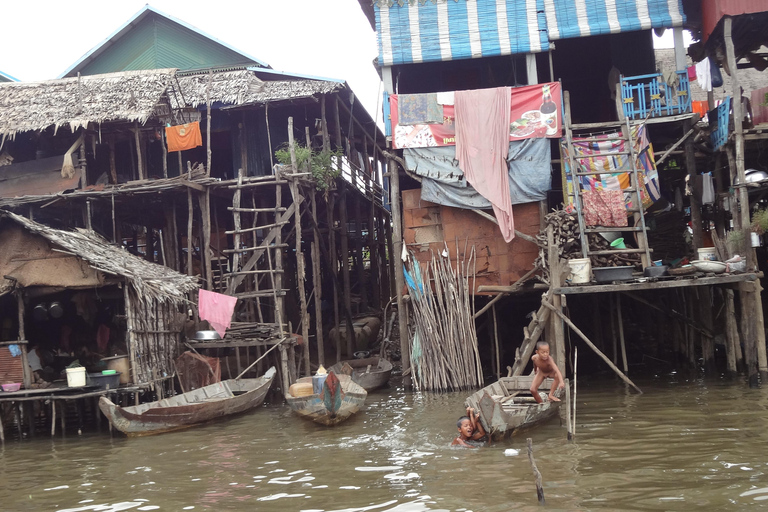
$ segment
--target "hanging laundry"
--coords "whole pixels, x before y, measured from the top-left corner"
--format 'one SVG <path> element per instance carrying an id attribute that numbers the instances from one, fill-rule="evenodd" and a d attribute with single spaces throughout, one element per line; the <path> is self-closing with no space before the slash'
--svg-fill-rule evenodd
<path id="1" fill-rule="evenodd" d="M 703 91 L 707 92 L 712 91 L 711 75 L 710 66 L 710 62 L 708 58 L 706 58 L 699 62 L 695 64 L 697 80 L 699 85 Z"/>
<path id="2" fill-rule="evenodd" d="M 692 66 L 687 67 L 687 70 L 689 81 L 692 81 L 697 79 L 696 68 L 693 64 Z"/>
<path id="3" fill-rule="evenodd" d="M 713 178 L 711 173 L 706 173 L 701 175 L 702 183 L 702 193 L 701 200 L 704 205 L 710 204 L 714 204 L 715 200 L 715 194 Z"/>
<path id="4" fill-rule="evenodd" d="M 201 289 L 200 288 L 198 306 L 200 318 L 208 321 L 213 329 L 223 338 L 227 329 L 230 325 L 237 298 Z"/>
<path id="5" fill-rule="evenodd" d="M 202 137 L 199 122 L 194 122 L 165 128 L 168 152 L 182 151 L 202 146 Z"/>
<path id="6" fill-rule="evenodd" d="M 583 202 L 582 207 L 584 212 L 585 224 L 589 226 L 618 227 L 623 227 L 628 225 L 627 218 L 627 211 L 625 207 L 624 194 L 621 190 L 585 190 L 581 192 Z"/>
<path id="7" fill-rule="evenodd" d="M 443 124 L 443 107 L 438 102 L 436 93 L 428 93 L 426 94 L 403 94 L 399 95 L 398 106 L 398 125 L 404 125 L 435 124 Z"/>
<path id="8" fill-rule="evenodd" d="M 502 88 L 459 91 L 455 93 L 456 137 L 456 157 L 467 180 L 480 194 L 491 202 L 499 227 L 506 242 L 510 242 L 514 237 L 514 225 L 508 179 L 507 159 L 509 148 L 509 115 L 511 104 L 511 89 L 507 87 Z"/>

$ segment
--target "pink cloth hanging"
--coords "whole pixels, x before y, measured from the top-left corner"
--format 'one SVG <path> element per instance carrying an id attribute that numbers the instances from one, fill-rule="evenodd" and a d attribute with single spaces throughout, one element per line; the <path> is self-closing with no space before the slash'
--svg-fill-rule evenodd
<path id="1" fill-rule="evenodd" d="M 496 218 L 505 241 L 509 243 L 514 237 L 514 225 L 508 179 L 508 169 L 506 160 L 509 149 L 509 123 L 511 103 L 511 89 L 507 87 L 455 92 L 456 159 L 467 180 L 480 194 L 491 202 Z"/>
<path id="2" fill-rule="evenodd" d="M 208 321 L 213 329 L 223 338 L 227 328 L 229 328 L 237 299 L 238 298 L 200 289 L 198 306 L 200 319 Z"/>

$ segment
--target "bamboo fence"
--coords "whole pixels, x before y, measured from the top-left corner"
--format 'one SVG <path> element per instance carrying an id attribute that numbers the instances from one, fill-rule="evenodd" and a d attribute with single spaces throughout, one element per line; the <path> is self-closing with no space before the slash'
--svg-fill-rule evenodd
<path id="1" fill-rule="evenodd" d="M 447 249 L 440 255 L 432 254 L 431 261 L 422 267 L 411 252 L 404 266 L 406 280 L 411 298 L 410 302 L 414 329 L 411 339 L 410 357 L 414 384 L 417 389 L 425 391 L 444 391 L 469 389 L 483 386 L 483 379 L 473 315 L 472 288 L 469 281 L 474 272 L 476 261 L 474 245 L 468 255 L 465 247 L 464 258 L 460 260 L 457 247 L 456 266 L 452 267 Z"/>

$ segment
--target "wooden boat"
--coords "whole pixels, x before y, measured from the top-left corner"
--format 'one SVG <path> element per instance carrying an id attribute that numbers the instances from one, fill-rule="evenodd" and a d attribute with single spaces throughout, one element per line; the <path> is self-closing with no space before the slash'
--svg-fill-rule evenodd
<path id="1" fill-rule="evenodd" d="M 263 376 L 255 379 L 230 379 L 158 401 L 126 407 L 118 406 L 103 395 L 99 401 L 99 407 L 113 427 L 130 436 L 136 436 L 162 433 L 186 428 L 215 419 L 241 413 L 255 408 L 262 404 L 277 371 L 272 366 Z"/>
<path id="2" fill-rule="evenodd" d="M 332 426 L 344 421 L 357 412 L 364 402 L 367 396 L 367 391 L 354 382 L 350 376 L 341 374 L 337 376 L 334 371 L 329 371 L 319 393 L 306 394 L 305 396 L 294 396 L 290 391 L 284 395 L 290 408 L 300 416 L 323 425 Z M 302 377 L 294 385 L 312 385 L 313 377 Z"/>
<path id="3" fill-rule="evenodd" d="M 496 441 L 511 435 L 519 430 L 530 428 L 545 422 L 558 414 L 559 406 L 564 403 L 565 398 L 559 397 L 564 401 L 556 402 L 548 401 L 548 394 L 553 382 L 553 379 L 545 379 L 539 388 L 539 394 L 544 403 L 538 404 L 529 391 L 533 380 L 532 376 L 503 377 L 495 383 L 485 387 L 469 396 L 465 402 L 465 406 L 474 408 L 480 415 L 480 419 L 486 432 Z M 566 386 L 570 385 L 566 379 Z"/>
<path id="4" fill-rule="evenodd" d="M 340 361 L 329 368 L 337 374 L 346 374 L 351 375 L 353 381 L 362 387 L 368 392 L 386 386 L 389 380 L 393 367 L 390 361 L 384 358 L 378 357 L 369 357 L 369 358 Z"/>

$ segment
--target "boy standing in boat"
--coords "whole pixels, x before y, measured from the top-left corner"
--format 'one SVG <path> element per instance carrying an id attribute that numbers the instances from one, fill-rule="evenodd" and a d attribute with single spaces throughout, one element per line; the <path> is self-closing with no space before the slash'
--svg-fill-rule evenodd
<path id="1" fill-rule="evenodd" d="M 534 368 L 535 375 L 530 390 L 536 402 L 543 403 L 538 391 L 539 387 L 545 378 L 553 378 L 554 381 L 548 396 L 550 401 L 561 401 L 554 394 L 556 390 L 563 389 L 565 385 L 561 372 L 550 355 L 550 351 L 549 344 L 545 341 L 538 341 L 536 347 L 536 352 L 531 358 Z"/>
<path id="2" fill-rule="evenodd" d="M 476 443 L 484 438 L 486 434 L 482 425 L 479 419 L 479 415 L 473 408 L 467 407 L 467 416 L 463 416 L 457 421 L 457 425 L 459 434 L 457 438 L 452 442 L 451 446 L 478 447 L 480 443 Z"/>

